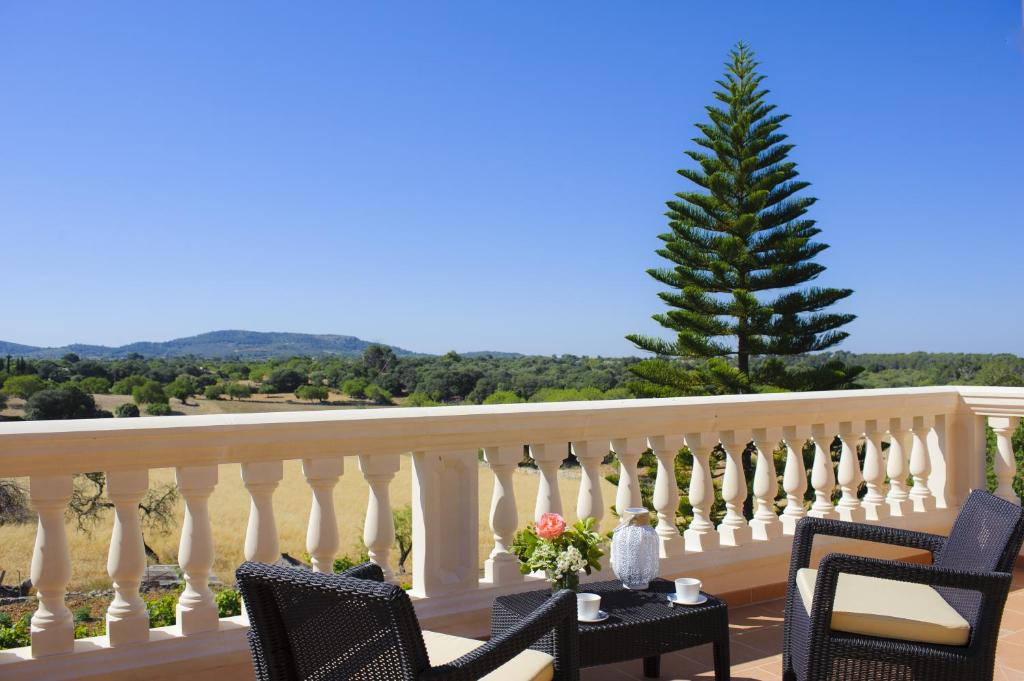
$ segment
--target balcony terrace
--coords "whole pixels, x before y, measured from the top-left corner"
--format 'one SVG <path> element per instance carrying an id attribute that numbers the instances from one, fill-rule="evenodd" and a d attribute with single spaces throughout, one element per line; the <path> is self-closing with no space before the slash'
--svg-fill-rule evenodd
<path id="1" fill-rule="evenodd" d="M 316 569 L 330 565 L 340 546 L 332 492 L 342 474 L 365 478 L 368 498 L 364 535 L 372 559 L 390 571 L 393 539 L 390 487 L 404 455 L 410 456 L 413 539 L 411 595 L 424 628 L 486 637 L 490 605 L 495 596 L 544 586 L 541 580 L 520 575 L 508 547 L 519 523 L 519 507 L 601 518 L 612 504 L 618 509 L 640 504 L 639 458 L 649 447 L 658 461 L 653 500 L 658 516 L 662 576 L 695 575 L 732 605 L 734 679 L 778 679 L 782 597 L 795 522 L 805 514 L 947 534 L 958 508 L 971 488 L 986 487 L 986 424 L 995 432 L 997 451 L 993 464 L 999 495 L 1019 502 L 1011 487 L 1016 473 L 1010 436 L 1024 411 L 1024 389 L 934 386 L 927 388 L 569 403 L 11 423 L 0 425 L 0 477 L 26 477 L 39 519 L 31 572 L 39 603 L 32 622 L 32 647 L 0 651 L 0 675 L 5 679 L 252 679 L 243 616 L 219 619 L 208 581 L 214 559 L 208 499 L 218 484 L 218 466 L 239 463 L 251 501 L 244 541 L 246 558 L 272 563 L 279 555 L 273 498 L 287 460 L 300 460 L 309 489 L 307 548 Z M 72 617 L 64 602 L 71 571 L 64 516 L 75 472 L 105 471 L 116 514 L 107 563 L 115 595 L 107 613 L 107 636 L 75 641 Z M 185 504 L 178 559 L 186 581 L 174 626 L 151 630 L 138 587 L 146 564 L 136 506 L 148 487 L 150 470 L 172 467 Z M 1016 679 L 1024 667 L 1024 593 L 1016 582 L 1002 630 L 999 674 Z M 678 501 L 674 457 L 685 444 L 695 455 L 689 494 L 695 517 L 682 534 L 674 526 Z M 663 678 L 686 678 L 710 674 L 710 654 L 698 649 L 665 656 Z M 526 445 L 538 467 L 537 497 L 517 500 L 511 478 Z M 914 559 L 905 549 L 856 546 L 854 541 L 821 538 L 814 556 L 838 550 Z M 582 466 L 576 500 L 562 499 L 558 471 L 570 448 Z M 618 456 L 620 481 L 613 500 L 602 498 L 599 465 L 610 449 Z M 752 520 L 741 515 L 747 489 L 740 457 L 748 442 L 756 445 Z M 479 518 L 479 451 L 494 480 L 489 517 Z M 639 678 L 639 662 L 584 671 L 587 680 Z M 494 541 L 485 560 L 479 558 L 478 525 L 489 523 Z M 717 527 L 712 521 L 711 506 L 719 493 L 728 511 Z M 808 439 L 816 445 L 813 466 L 805 471 L 801 448 Z M 784 469 L 776 472 L 772 452 L 781 441 L 786 451 Z M 836 437 L 842 445 L 836 466 L 828 452 Z M 803 501 L 809 484 L 816 499 L 806 512 Z M 725 471 L 720 489 L 711 483 L 715 470 Z M 863 442 L 863 465 L 856 453 Z"/>

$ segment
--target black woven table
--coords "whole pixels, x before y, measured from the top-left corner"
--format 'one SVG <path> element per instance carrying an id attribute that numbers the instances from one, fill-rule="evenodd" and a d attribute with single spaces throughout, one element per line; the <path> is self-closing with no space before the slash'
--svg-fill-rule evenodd
<path id="1" fill-rule="evenodd" d="M 665 597 L 675 591 L 673 582 L 657 579 L 644 591 L 628 591 L 617 581 L 582 584 L 581 591 L 602 595 L 601 608 L 611 616 L 606 620 L 596 624 L 579 623 L 579 650 L 581 667 L 595 666 L 642 658 L 645 677 L 654 678 L 660 676 L 660 655 L 707 643 L 714 644 L 715 681 L 728 681 L 730 674 L 727 606 L 724 602 L 708 594 L 708 601 L 698 606 L 671 606 Z M 495 636 L 519 622 L 552 595 L 549 589 L 498 597 L 492 609 L 491 635 Z M 554 642 L 551 633 L 532 645 L 534 649 L 552 653 Z"/>

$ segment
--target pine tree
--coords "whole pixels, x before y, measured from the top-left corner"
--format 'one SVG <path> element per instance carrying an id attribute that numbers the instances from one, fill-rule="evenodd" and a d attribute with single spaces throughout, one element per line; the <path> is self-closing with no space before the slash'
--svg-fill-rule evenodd
<path id="1" fill-rule="evenodd" d="M 764 102 L 768 91 L 760 88 L 763 79 L 751 50 L 742 42 L 732 51 L 719 89 L 713 93 L 717 103 L 706 108 L 710 121 L 696 125 L 701 134 L 692 140 L 702 149 L 684 152 L 699 166 L 677 171 L 696 187 L 667 203 L 670 232 L 658 236 L 665 244 L 655 252 L 672 263 L 670 267 L 647 270 L 654 279 L 672 289 L 658 294 L 670 309 L 652 318 L 677 335 L 674 341 L 636 334 L 627 336 L 637 347 L 657 355 L 631 367 L 641 380 L 632 387 L 642 395 L 737 393 L 758 391 L 826 389 L 848 386 L 861 369 L 834 362 L 815 368 L 798 368 L 776 358 L 830 349 L 849 335 L 839 329 L 855 316 L 823 311 L 851 294 L 852 290 L 807 286 L 826 268 L 812 259 L 828 246 L 811 240 L 821 232 L 805 214 L 816 199 L 797 195 L 810 184 L 799 179 L 795 163 L 786 159 L 793 147 L 780 130 L 787 115 L 775 113 L 775 105 Z"/>

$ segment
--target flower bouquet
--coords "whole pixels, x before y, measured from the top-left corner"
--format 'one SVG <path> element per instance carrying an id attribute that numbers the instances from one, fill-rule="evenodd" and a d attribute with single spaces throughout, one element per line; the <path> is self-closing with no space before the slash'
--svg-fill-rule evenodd
<path id="1" fill-rule="evenodd" d="M 536 524 L 532 524 L 515 535 L 510 551 L 520 559 L 520 571 L 524 574 L 543 571 L 554 590 L 567 589 L 579 591 L 579 573 L 582 571 L 589 575 L 593 569 L 601 569 L 599 560 L 604 554 L 603 547 L 608 540 L 593 530 L 596 520 L 592 517 L 577 522 L 569 528 L 560 514 L 544 513 Z"/>

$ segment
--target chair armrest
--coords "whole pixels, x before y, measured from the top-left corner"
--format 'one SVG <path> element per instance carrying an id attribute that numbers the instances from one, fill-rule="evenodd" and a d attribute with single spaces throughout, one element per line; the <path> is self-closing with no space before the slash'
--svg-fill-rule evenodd
<path id="1" fill-rule="evenodd" d="M 821 641 L 827 634 L 831 622 L 837 583 L 840 573 L 865 576 L 942 588 L 959 589 L 981 593 L 981 603 L 976 622 L 972 623 L 972 644 L 979 636 L 984 640 L 991 631 L 997 628 L 1013 577 L 1009 573 L 965 571 L 935 566 L 833 553 L 825 556 L 819 565 L 816 580 L 811 612 L 811 641 Z M 974 631 L 976 625 L 985 631 Z"/>
<path id="2" fill-rule="evenodd" d="M 809 566 L 812 549 L 813 539 L 817 534 L 905 547 L 929 551 L 936 558 L 945 545 L 947 538 L 943 536 L 879 525 L 806 517 L 798 522 L 794 536 L 790 569 L 790 586 L 794 583 L 796 571 Z"/>
<path id="3" fill-rule="evenodd" d="M 555 629 L 555 655 L 556 679 L 574 681 L 578 679 L 578 654 L 576 594 L 568 590 L 561 590 L 514 627 L 492 638 L 482 646 L 446 664 L 431 668 L 419 675 L 419 681 L 468 681 L 478 679 L 493 671 L 525 650 L 551 630 Z"/>
<path id="4" fill-rule="evenodd" d="M 362 564 L 348 569 L 338 574 L 339 577 L 356 578 L 380 582 L 384 582 L 384 576 L 381 567 L 371 562 L 367 562 Z"/>

